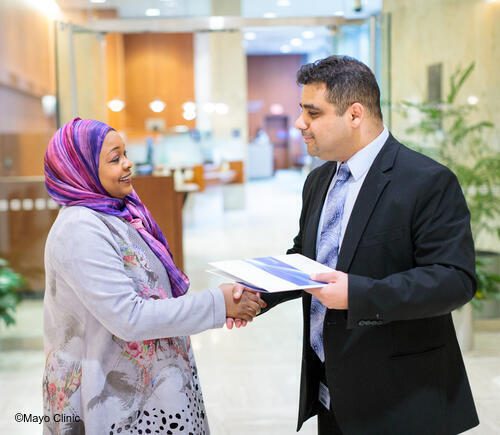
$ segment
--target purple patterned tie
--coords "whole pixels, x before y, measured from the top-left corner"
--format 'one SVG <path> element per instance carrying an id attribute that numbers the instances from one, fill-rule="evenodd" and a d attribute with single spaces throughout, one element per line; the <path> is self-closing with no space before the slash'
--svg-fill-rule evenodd
<path id="1" fill-rule="evenodd" d="M 349 168 L 346 163 L 341 163 L 338 169 L 337 178 L 333 187 L 328 195 L 317 253 L 317 261 L 332 268 L 336 267 L 338 256 L 341 231 L 341 227 L 345 201 L 347 192 L 347 182 L 351 174 Z M 311 346 L 323 363 L 325 359 L 323 343 L 323 326 L 326 307 L 316 298 L 312 296 L 310 316 L 310 340 Z"/>

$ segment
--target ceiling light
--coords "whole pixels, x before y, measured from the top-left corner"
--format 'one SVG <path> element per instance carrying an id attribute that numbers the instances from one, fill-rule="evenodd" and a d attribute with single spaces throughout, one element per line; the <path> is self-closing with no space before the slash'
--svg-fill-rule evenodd
<path id="1" fill-rule="evenodd" d="M 255 40 L 257 36 L 255 32 L 245 32 L 244 35 L 244 39 L 247 40 Z"/>
<path id="2" fill-rule="evenodd" d="M 184 103 L 183 104 L 182 106 L 184 111 L 195 111 L 196 109 L 196 104 L 194 102 L 188 101 Z"/>
<path id="3" fill-rule="evenodd" d="M 474 105 L 478 104 L 479 100 L 478 96 L 470 95 L 467 99 L 468 104 L 470 105 Z"/>
<path id="4" fill-rule="evenodd" d="M 263 14 L 263 17 L 266 18 L 275 18 L 276 16 L 276 14 L 272 12 L 267 12 Z"/>
<path id="5" fill-rule="evenodd" d="M 288 0 L 278 0 L 277 2 L 277 6 L 283 7 L 287 7 L 290 6 L 290 1 Z"/>
<path id="6" fill-rule="evenodd" d="M 30 0 L 31 5 L 50 19 L 55 20 L 60 19 L 62 14 L 61 15 L 61 10 L 59 6 L 55 0 Z"/>
<path id="7" fill-rule="evenodd" d="M 209 20 L 209 25 L 210 29 L 215 30 L 220 30 L 224 28 L 224 23 L 225 21 L 223 16 L 211 16 Z"/>
<path id="8" fill-rule="evenodd" d="M 284 109 L 282 105 L 277 103 L 275 103 L 270 106 L 270 113 L 274 115 L 280 115 L 284 113 Z"/>
<path id="9" fill-rule="evenodd" d="M 194 120 L 196 117 L 196 112 L 191 112 L 185 111 L 183 114 L 183 118 L 188 121 Z"/>
<path id="10" fill-rule="evenodd" d="M 112 99 L 114 100 L 110 100 L 107 104 L 107 106 L 111 111 L 116 112 L 120 112 L 125 106 L 125 102 L 119 99 Z"/>
<path id="11" fill-rule="evenodd" d="M 43 96 L 42 96 L 41 100 L 43 111 L 47 116 L 51 116 L 55 114 L 56 113 L 57 101 L 56 97 L 53 95 L 45 95 Z"/>
<path id="12" fill-rule="evenodd" d="M 105 0 L 90 0 L 91 3 L 104 3 L 107 1 Z"/>
<path id="13" fill-rule="evenodd" d="M 157 99 L 156 99 L 149 103 L 149 106 L 150 108 L 153 112 L 158 113 L 162 112 L 165 108 L 166 107 L 166 103 L 161 100 Z"/>
<path id="14" fill-rule="evenodd" d="M 228 105 L 224 103 L 218 103 L 216 104 L 215 105 L 215 112 L 220 115 L 225 115 L 228 113 L 229 109 Z"/>
<path id="15" fill-rule="evenodd" d="M 294 38 L 290 40 L 290 44 L 295 47 L 297 47 L 302 46 L 303 42 L 302 39 L 298 38 Z"/>
<path id="16" fill-rule="evenodd" d="M 148 8 L 147 10 L 146 8 L 145 15 L 148 16 L 152 17 L 155 16 L 159 16 L 160 14 L 160 9 L 156 8 Z"/>
<path id="17" fill-rule="evenodd" d="M 208 102 L 204 103 L 202 107 L 203 109 L 206 113 L 210 113 L 214 112 L 215 108 L 215 107 L 214 103 L 213 103 Z"/>
<path id="18" fill-rule="evenodd" d="M 282 45 L 280 48 L 280 52 L 283 53 L 289 53 L 291 51 L 291 47 L 288 45 Z"/>
<path id="19" fill-rule="evenodd" d="M 302 37 L 305 39 L 313 39 L 315 36 L 314 32 L 310 31 L 305 31 L 302 33 Z"/>
<path id="20" fill-rule="evenodd" d="M 340 10 L 338 12 L 337 10 L 334 14 L 334 16 L 344 16 L 344 12 Z"/>

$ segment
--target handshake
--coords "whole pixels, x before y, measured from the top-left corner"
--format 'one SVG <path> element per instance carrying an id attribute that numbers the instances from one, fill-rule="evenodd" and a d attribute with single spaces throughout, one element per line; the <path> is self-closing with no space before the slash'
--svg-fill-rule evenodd
<path id="1" fill-rule="evenodd" d="M 218 287 L 222 290 L 224 297 L 226 309 L 226 325 L 228 329 L 232 329 L 233 325 L 238 328 L 241 326 L 246 326 L 247 322 L 252 321 L 254 317 L 260 313 L 262 308 L 267 306 L 266 302 L 260 297 L 260 293 L 247 288 L 240 284 L 222 284 Z"/>

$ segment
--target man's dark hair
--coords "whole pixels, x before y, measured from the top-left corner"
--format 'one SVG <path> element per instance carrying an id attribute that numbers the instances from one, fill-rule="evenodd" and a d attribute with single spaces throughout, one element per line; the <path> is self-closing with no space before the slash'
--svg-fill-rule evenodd
<path id="1" fill-rule="evenodd" d="M 370 69 L 363 63 L 351 57 L 347 56 L 334 55 L 324 59 L 304 65 L 300 68 L 297 74 L 297 84 L 304 85 L 318 83 L 325 83 L 327 90 L 327 100 L 336 107 L 336 111 L 339 116 L 343 115 L 350 105 L 356 102 L 362 104 L 373 116 L 382 120 L 382 114 L 380 106 L 380 91 L 374 75 Z"/>

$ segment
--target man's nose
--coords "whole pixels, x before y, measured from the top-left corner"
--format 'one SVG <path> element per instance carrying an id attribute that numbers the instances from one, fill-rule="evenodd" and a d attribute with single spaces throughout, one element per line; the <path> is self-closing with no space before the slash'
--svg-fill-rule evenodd
<path id="1" fill-rule="evenodd" d="M 303 130 L 307 129 L 307 125 L 305 123 L 303 119 L 303 114 L 301 114 L 297 119 L 295 122 L 295 128 L 300 129 L 298 130 Z"/>

